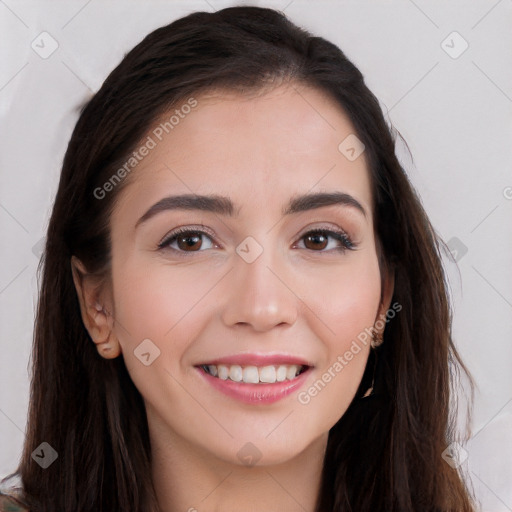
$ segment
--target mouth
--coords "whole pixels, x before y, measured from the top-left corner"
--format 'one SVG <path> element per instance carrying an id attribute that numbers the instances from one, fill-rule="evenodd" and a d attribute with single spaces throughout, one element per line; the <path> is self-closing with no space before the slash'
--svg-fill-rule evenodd
<path id="1" fill-rule="evenodd" d="M 259 366 L 251 365 L 244 366 L 233 364 L 234 365 L 218 364 L 209 364 L 207 365 L 200 365 L 200 368 L 207 374 L 213 377 L 224 381 L 228 380 L 233 382 L 249 384 L 271 384 L 294 380 L 297 377 L 309 369 L 308 365 L 287 364 Z"/>
<path id="2" fill-rule="evenodd" d="M 314 367 L 295 357 L 280 355 L 243 354 L 196 365 L 196 369 L 205 382 L 212 388 L 231 398 L 247 404 L 267 405 L 279 401 L 302 387 L 305 383 Z"/>

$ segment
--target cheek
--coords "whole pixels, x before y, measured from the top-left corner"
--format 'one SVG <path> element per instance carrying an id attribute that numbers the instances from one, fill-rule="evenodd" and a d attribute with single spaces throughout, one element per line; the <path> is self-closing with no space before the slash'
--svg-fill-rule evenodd
<path id="1" fill-rule="evenodd" d="M 134 258 L 123 262 L 113 261 L 112 273 L 114 294 L 115 316 L 119 326 L 116 332 L 126 358 L 144 339 L 150 339 L 157 345 L 161 352 L 162 359 L 167 359 L 172 366 L 176 366 L 189 344 L 193 342 L 195 335 L 201 328 L 200 320 L 203 309 L 207 303 L 208 292 L 216 282 L 210 271 L 200 272 L 192 267 L 172 268 L 163 264 L 154 264 Z"/>
<path id="2" fill-rule="evenodd" d="M 316 282 L 322 286 L 305 300 L 316 316 L 311 315 L 310 320 L 315 326 L 316 333 L 321 333 L 324 355 L 306 387 L 298 396 L 298 401 L 317 425 L 319 429 L 334 425 L 347 409 L 355 395 L 362 378 L 370 349 L 371 329 L 375 322 L 380 300 L 380 273 L 376 257 L 368 257 L 361 265 L 341 266 L 335 271 L 331 270 L 329 279 L 317 277 Z M 303 286 L 309 286 L 306 278 Z"/>
<path id="3" fill-rule="evenodd" d="M 179 383 L 183 381 L 182 359 L 201 328 L 202 309 L 207 292 L 213 283 L 209 283 L 209 279 L 191 279 L 191 275 L 197 275 L 191 268 L 181 270 L 172 269 L 164 265 L 152 265 L 145 261 L 138 261 L 135 258 L 121 262 L 113 260 L 112 269 L 116 327 L 115 331 L 122 349 L 122 356 L 131 378 L 147 404 L 152 404 L 158 411 L 164 411 L 172 404 L 182 410 L 190 406 L 190 402 L 183 403 L 184 398 L 183 389 Z M 194 410 L 196 415 L 201 411 Z"/>
<path id="4" fill-rule="evenodd" d="M 187 280 L 178 272 L 168 273 L 173 279 L 165 279 L 165 272 L 149 266 L 144 269 L 123 272 L 122 284 L 117 285 L 115 299 L 117 316 L 132 325 L 137 333 L 144 336 L 152 335 L 161 338 L 183 317 L 199 302 L 205 284 Z"/>
<path id="5" fill-rule="evenodd" d="M 318 314 L 318 320 L 324 323 L 328 334 L 324 337 L 326 344 L 339 350 L 343 350 L 347 342 L 358 335 L 361 331 L 372 326 L 375 322 L 380 300 L 381 290 L 381 277 L 377 258 L 375 254 L 369 253 L 354 255 L 353 261 L 346 261 L 339 265 L 318 270 L 314 275 L 305 273 L 301 280 L 304 291 L 305 300 L 310 308 Z M 305 293 L 309 289 L 310 293 Z"/>

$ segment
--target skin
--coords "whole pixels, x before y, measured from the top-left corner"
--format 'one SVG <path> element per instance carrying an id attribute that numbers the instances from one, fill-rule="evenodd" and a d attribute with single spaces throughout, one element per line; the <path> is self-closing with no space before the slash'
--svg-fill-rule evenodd
<path id="1" fill-rule="evenodd" d="M 370 346 L 361 344 L 361 351 L 307 404 L 298 403 L 298 392 L 306 390 L 326 372 L 365 328 L 370 328 L 389 307 L 393 289 L 393 278 L 386 275 L 382 289 L 374 231 L 369 175 L 364 154 L 351 162 L 337 149 L 341 141 L 356 131 L 342 109 L 321 91 L 295 84 L 247 98 L 228 92 L 197 97 L 198 105 L 138 166 L 118 198 L 111 220 L 112 258 L 111 277 L 101 284 L 74 257 L 72 266 L 84 322 L 102 357 L 123 357 L 130 375 L 145 400 L 152 449 L 154 485 L 162 511 L 314 511 L 328 432 L 350 405 L 362 378 Z M 246 352 L 285 353 L 303 357 L 315 367 L 300 390 L 270 405 L 245 404 L 222 394 L 205 382 L 193 365 L 216 358 Z M 167 195 L 191 193 L 228 195 L 239 209 L 238 218 L 191 210 L 161 212 L 136 227 L 136 222 L 152 205 Z M 351 206 L 331 205 L 283 217 L 280 211 L 293 195 L 321 191 L 340 191 L 352 195 L 366 209 L 366 216 Z M 156 249 L 160 241 L 178 226 L 209 229 L 215 236 L 204 235 L 193 252 L 174 242 L 172 247 L 182 255 Z M 343 229 L 357 246 L 357 250 L 335 251 L 341 244 L 333 238 L 307 245 L 305 235 L 313 228 Z M 234 249 L 249 235 L 263 247 L 262 255 L 248 264 Z M 143 339 L 151 339 L 161 354 L 147 367 L 133 353 Z M 250 441 L 261 455 L 254 467 L 244 464 L 236 454 Z"/>

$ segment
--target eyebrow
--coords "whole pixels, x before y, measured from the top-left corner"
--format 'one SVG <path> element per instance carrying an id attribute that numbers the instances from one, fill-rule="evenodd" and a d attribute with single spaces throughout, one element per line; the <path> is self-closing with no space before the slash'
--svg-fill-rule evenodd
<path id="1" fill-rule="evenodd" d="M 214 213 L 225 216 L 234 217 L 239 215 L 240 207 L 236 208 L 229 197 L 217 195 L 208 195 L 184 194 L 182 195 L 169 196 L 160 200 L 152 206 L 146 212 L 136 223 L 137 227 L 159 213 L 171 210 L 196 210 Z M 291 215 L 310 210 L 327 206 L 336 205 L 347 206 L 353 208 L 361 213 L 366 217 L 367 215 L 366 211 L 359 201 L 349 194 L 335 191 L 329 192 L 309 193 L 292 197 L 287 205 L 282 211 L 283 216 Z"/>

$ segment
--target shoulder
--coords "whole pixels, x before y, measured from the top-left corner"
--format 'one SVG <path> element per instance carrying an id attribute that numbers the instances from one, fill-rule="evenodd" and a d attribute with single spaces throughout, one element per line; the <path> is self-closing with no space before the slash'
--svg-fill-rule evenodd
<path id="1" fill-rule="evenodd" d="M 23 500 L 23 488 L 18 474 L 13 474 L 0 480 L 0 512 L 30 512 Z"/>
<path id="2" fill-rule="evenodd" d="M 5 494 L 2 492 L 0 492 L 0 512 L 29 512 L 29 509 L 16 498 L 12 495 Z"/>

